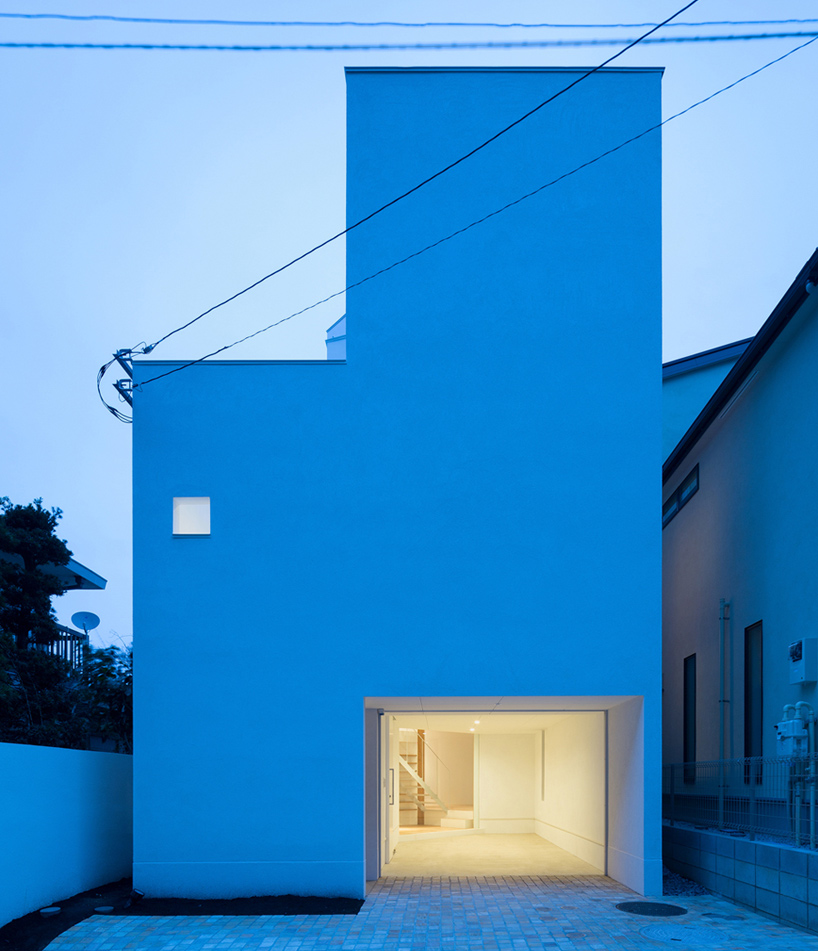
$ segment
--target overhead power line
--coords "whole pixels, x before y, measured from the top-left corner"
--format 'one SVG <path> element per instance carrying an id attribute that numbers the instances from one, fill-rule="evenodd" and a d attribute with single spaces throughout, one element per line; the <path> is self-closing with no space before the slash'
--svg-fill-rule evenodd
<path id="1" fill-rule="evenodd" d="M 597 66 L 587 71 L 575 80 L 499 131 L 464 155 L 361 219 L 226 299 L 218 303 L 189 321 L 166 334 L 152 345 L 142 345 L 127 351 L 118 351 L 113 360 L 103 365 L 97 374 L 97 388 L 101 400 L 108 410 L 122 421 L 133 421 L 107 402 L 101 394 L 101 380 L 114 361 L 121 363 L 124 356 L 130 357 L 135 353 L 147 354 L 162 342 L 215 310 L 236 299 L 275 275 L 283 271 L 356 228 L 452 169 L 524 121 L 545 106 L 622 55 L 628 50 L 694 5 L 699 0 L 689 0 L 689 2 L 661 23 L 657 25 Z M 116 384 L 120 398 L 132 405 L 132 401 L 127 388 L 128 384 Z M 238 341 L 217 352 L 227 349 L 244 341 Z M 279 323 L 298 315 L 294 314 Z M 331 296 L 339 296 L 343 291 Z"/>
<path id="2" fill-rule="evenodd" d="M 357 44 L 177 44 L 141 43 L 0 42 L 0 48 L 45 49 L 117 50 L 208 51 L 247 52 L 341 52 L 435 50 L 527 49 L 593 47 L 626 45 L 626 50 L 637 43 L 653 44 L 713 43 L 809 37 L 818 35 L 818 31 L 785 31 L 779 32 L 714 35 L 694 35 L 630 39 L 613 38 L 525 41 L 493 41 Z"/>
<path id="3" fill-rule="evenodd" d="M 135 353 L 147 354 L 169 337 L 185 329 L 211 312 L 235 299 L 345 234 L 351 231 L 458 165 L 591 75 L 622 55 L 630 48 L 694 5 L 698 0 L 691 1 L 660 24 L 653 27 L 642 36 L 556 93 L 467 153 L 412 188 L 306 252 L 228 298 L 218 303 L 189 321 L 166 334 L 152 345 L 141 345 L 128 351 L 118 351 L 112 360 L 102 366 L 97 375 L 97 389 L 101 400 L 108 410 L 120 420 L 127 422 L 133 420 L 106 402 L 101 392 L 101 380 L 115 361 L 121 363 L 124 357 L 130 357 Z M 128 389 L 129 383 L 116 383 L 115 387 L 121 399 L 132 405 L 132 399 Z M 297 312 L 252 335 L 259 333 L 298 315 Z M 212 356 L 243 341 L 236 342 L 208 355 Z M 316 304 L 301 311 L 302 313 L 320 304 Z M 325 300 L 341 295 L 342 291 Z"/>
<path id="4" fill-rule="evenodd" d="M 641 139 L 762 72 L 815 42 L 818 35 L 807 41 L 674 114 L 612 148 L 607 150 L 482 217 L 389 265 L 308 306 L 195 360 L 184 363 L 139 384 L 139 388 L 196 365 L 266 332 L 331 300 L 384 274 L 457 237 L 533 197 Z"/>
<path id="5" fill-rule="evenodd" d="M 595 67 L 586 71 L 573 81 L 463 155 L 365 216 L 227 298 L 214 305 L 190 320 L 164 335 L 153 344 L 148 346 L 143 352 L 148 353 L 168 338 L 190 326 L 217 309 L 234 300 L 340 238 L 349 233 L 456 167 L 474 155 L 583 81 L 621 56 L 631 48 L 658 30 L 662 26 L 694 5 L 699 0 L 692 0 L 661 24 L 653 27 L 639 38 L 631 42 L 623 49 L 614 54 Z"/>
<path id="6" fill-rule="evenodd" d="M 140 17 L 100 14 L 88 15 L 53 13 L 34 13 L 0 12 L 0 18 L 10 18 L 36 20 L 51 19 L 86 22 L 94 21 L 180 25 L 201 25 L 275 27 L 379 27 L 414 28 L 442 27 L 467 28 L 561 29 L 566 28 L 576 29 L 591 28 L 595 29 L 624 28 L 639 29 L 659 25 L 654 22 L 626 23 L 578 23 L 446 21 L 407 22 L 401 21 L 333 21 L 196 19 Z M 818 22 L 818 18 L 790 18 L 762 20 L 723 20 L 688 22 L 676 22 L 668 25 L 674 27 L 741 26 L 777 25 Z"/>

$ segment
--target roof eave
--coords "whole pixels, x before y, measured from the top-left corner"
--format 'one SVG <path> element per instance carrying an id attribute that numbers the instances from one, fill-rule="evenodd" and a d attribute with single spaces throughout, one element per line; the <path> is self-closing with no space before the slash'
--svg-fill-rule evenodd
<path id="1" fill-rule="evenodd" d="M 55 575 L 63 582 L 66 590 L 104 590 L 107 584 L 107 580 L 73 559 L 69 559 L 67 565 L 45 565 L 42 570 Z"/>
<path id="2" fill-rule="evenodd" d="M 663 466 L 663 483 L 667 482 L 687 455 L 709 427 L 808 298 L 806 287 L 808 280 L 818 284 L 818 248 L 806 263 L 747 348 L 731 369 L 721 384 L 668 457 Z"/>

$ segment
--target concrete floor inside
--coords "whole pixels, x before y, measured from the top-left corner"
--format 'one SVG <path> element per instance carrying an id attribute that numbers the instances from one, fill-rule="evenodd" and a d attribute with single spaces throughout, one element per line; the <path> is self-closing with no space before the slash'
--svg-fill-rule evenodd
<path id="1" fill-rule="evenodd" d="M 423 836 L 400 837 L 391 861 L 383 869 L 381 878 L 536 876 L 599 876 L 603 872 L 535 834 L 474 834 L 443 838 L 427 838 Z"/>

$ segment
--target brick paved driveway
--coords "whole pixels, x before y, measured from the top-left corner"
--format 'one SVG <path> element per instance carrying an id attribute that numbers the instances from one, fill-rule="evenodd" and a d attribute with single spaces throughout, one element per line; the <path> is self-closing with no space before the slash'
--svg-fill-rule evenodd
<path id="1" fill-rule="evenodd" d="M 688 909 L 687 915 L 674 918 L 645 918 L 616 910 L 616 903 L 639 898 L 629 890 L 605 877 L 438 878 L 385 879 L 373 884 L 359 915 L 276 917 L 117 917 L 93 916 L 63 934 L 49 946 L 49 951 L 250 951 L 269 949 L 296 951 L 433 951 L 516 951 L 520 949 L 550 949 L 554 951 L 642 949 L 706 949 L 726 951 L 818 951 L 818 938 L 762 917 L 726 900 L 710 896 L 666 899 Z"/>

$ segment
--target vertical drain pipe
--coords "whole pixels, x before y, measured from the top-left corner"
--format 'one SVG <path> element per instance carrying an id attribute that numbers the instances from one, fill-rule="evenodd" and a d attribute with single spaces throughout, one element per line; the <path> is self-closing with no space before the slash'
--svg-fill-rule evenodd
<path id="1" fill-rule="evenodd" d="M 811 849 L 816 848 L 816 827 L 815 818 L 816 796 L 815 729 L 815 714 L 811 705 L 803 700 L 795 704 L 795 715 L 803 718 L 807 726 L 808 736 L 808 747 L 806 773 L 806 779 L 809 791 L 809 844 Z M 806 709 L 806 714 L 802 711 Z"/>
<path id="2" fill-rule="evenodd" d="M 729 616 L 729 606 L 723 597 L 720 601 L 719 622 L 719 764 L 718 811 L 718 828 L 722 830 L 724 823 L 724 803 L 725 769 L 724 759 L 725 753 L 725 693 L 725 662 L 726 640 L 725 633 L 726 621 Z"/>

